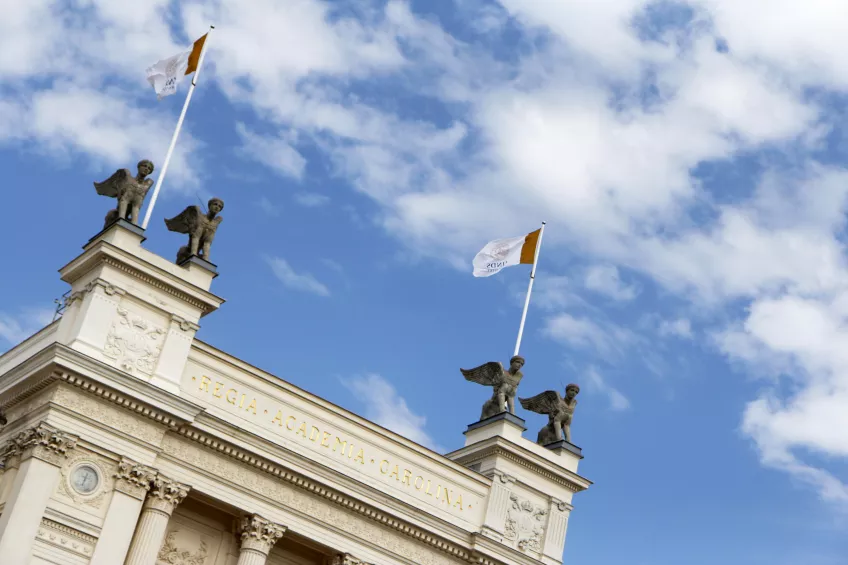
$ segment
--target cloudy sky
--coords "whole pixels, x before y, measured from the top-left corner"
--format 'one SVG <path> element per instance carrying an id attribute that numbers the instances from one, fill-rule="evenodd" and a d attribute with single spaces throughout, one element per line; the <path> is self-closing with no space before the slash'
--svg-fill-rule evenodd
<path id="1" fill-rule="evenodd" d="M 568 565 L 790 565 L 844 565 L 848 559 L 848 273 L 845 255 L 848 59 L 845 55 L 848 4 L 834 0 L 603 0 L 363 0 L 355 2 L 272 0 L 190 2 L 99 0 L 0 0 L 0 165 L 4 169 L 0 349 L 6 349 L 49 320 L 52 301 L 66 290 L 56 273 L 100 227 L 110 205 L 90 185 L 146 157 L 161 165 L 186 89 L 158 102 L 143 74 L 148 65 L 184 49 L 214 22 L 209 53 L 145 245 L 170 258 L 183 239 L 166 231 L 161 219 L 212 195 L 225 199 L 224 221 L 212 251 L 221 273 L 213 289 L 229 301 L 203 324 L 202 339 L 438 450 L 456 449 L 486 396 L 484 388 L 463 381 L 457 369 L 511 356 L 529 269 L 517 266 L 485 280 L 470 277 L 470 260 L 487 240 L 524 234 L 549 221 L 525 335 L 525 396 L 575 380 L 583 386 L 572 435 L 586 455 L 580 470 L 596 484 L 577 498 L 564 555 Z M 533 438 L 542 418 L 523 413 Z"/>

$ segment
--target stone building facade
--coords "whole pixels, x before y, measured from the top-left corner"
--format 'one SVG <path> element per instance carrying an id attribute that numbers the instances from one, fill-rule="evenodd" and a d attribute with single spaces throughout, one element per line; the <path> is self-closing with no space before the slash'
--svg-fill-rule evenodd
<path id="1" fill-rule="evenodd" d="M 4 565 L 54 564 L 81 565 L 455 565 L 560 564 L 573 496 L 591 484 L 576 473 L 580 452 L 572 446 L 547 449 L 522 436 L 524 422 L 506 414 L 469 426 L 463 449 L 439 455 L 196 339 L 200 321 L 224 302 L 210 291 L 216 267 L 197 259 L 179 266 L 143 248 L 144 232 L 122 220 L 94 237 L 59 274 L 70 287 L 62 317 L 0 357 L 0 408 L 7 422 L 0 429 L 0 562 Z"/>

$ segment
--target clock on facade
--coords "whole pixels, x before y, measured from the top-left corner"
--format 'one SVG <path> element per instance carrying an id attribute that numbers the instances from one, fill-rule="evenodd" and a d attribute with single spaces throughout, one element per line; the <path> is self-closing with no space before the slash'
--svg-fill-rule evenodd
<path id="1" fill-rule="evenodd" d="M 77 467 L 73 472 L 70 478 L 70 482 L 73 489 L 79 494 L 86 495 L 93 493 L 99 485 L 100 481 L 100 476 L 96 469 L 90 465 L 84 464 Z"/>

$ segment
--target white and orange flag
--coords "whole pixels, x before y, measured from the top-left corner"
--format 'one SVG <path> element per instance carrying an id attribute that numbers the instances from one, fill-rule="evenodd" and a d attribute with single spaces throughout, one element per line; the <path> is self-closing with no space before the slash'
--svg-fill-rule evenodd
<path id="1" fill-rule="evenodd" d="M 153 87 L 159 99 L 175 93 L 178 85 L 183 76 L 189 75 L 197 70 L 204 44 L 208 34 L 204 35 L 195 41 L 191 49 L 159 61 L 146 70 L 147 79 Z"/>
<path id="2" fill-rule="evenodd" d="M 494 240 L 486 244 L 473 260 L 473 276 L 478 277 L 486 277 L 496 274 L 505 267 L 523 264 L 534 264 L 537 247 L 540 238 L 541 228 L 524 236 Z"/>

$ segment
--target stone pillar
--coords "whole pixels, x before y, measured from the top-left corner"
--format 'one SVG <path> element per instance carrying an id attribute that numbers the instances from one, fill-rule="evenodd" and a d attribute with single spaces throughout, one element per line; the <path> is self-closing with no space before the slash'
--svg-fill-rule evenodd
<path id="1" fill-rule="evenodd" d="M 271 522 L 255 514 L 254 515 L 242 517 L 239 528 L 241 548 L 237 565 L 264 565 L 270 551 L 276 542 L 284 535 L 286 528 Z"/>
<path id="2" fill-rule="evenodd" d="M 482 535 L 501 541 L 503 537 L 506 517 L 509 504 L 510 490 L 510 485 L 516 482 L 516 478 L 502 472 L 495 470 L 493 480 L 486 512 L 485 522 L 481 530 Z"/>
<path id="3" fill-rule="evenodd" d="M 546 530 L 543 552 L 546 556 L 561 562 L 565 540 L 568 519 L 572 506 L 565 502 L 552 497 L 549 513 L 548 522 Z"/>
<path id="4" fill-rule="evenodd" d="M 31 559 L 32 549 L 38 529 L 50 498 L 53 494 L 60 476 L 60 468 L 69 450 L 75 447 L 77 438 L 60 431 L 42 422 L 34 428 L 22 432 L 12 442 L 13 457 L 20 457 L 20 464 L 13 477 L 9 493 L 0 520 L 0 553 L 3 565 L 28 565 Z"/>
<path id="5" fill-rule="evenodd" d="M 178 483 L 158 475 L 152 482 L 151 489 L 144 502 L 142 512 L 128 554 L 125 565 L 155 565 L 158 553 L 164 540 L 168 523 L 171 515 L 176 506 L 187 496 L 190 487 Z"/>
<path id="6" fill-rule="evenodd" d="M 115 477 L 115 488 L 90 565 L 112 565 L 124 563 L 139 517 L 145 497 L 156 476 L 155 471 L 124 458 L 119 464 Z"/>

